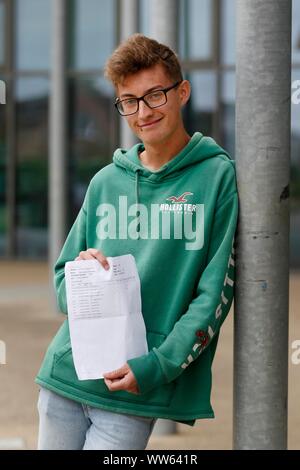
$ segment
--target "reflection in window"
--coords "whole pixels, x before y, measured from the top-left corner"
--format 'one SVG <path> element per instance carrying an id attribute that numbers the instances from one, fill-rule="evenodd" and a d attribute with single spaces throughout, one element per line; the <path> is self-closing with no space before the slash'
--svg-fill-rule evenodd
<path id="1" fill-rule="evenodd" d="M 192 89 L 191 97 L 184 110 L 184 119 L 187 130 L 191 134 L 196 131 L 200 131 L 205 135 L 211 135 L 213 131 L 213 116 L 216 110 L 216 74 L 212 71 L 202 71 L 204 72 L 197 71 L 189 74 L 185 74 L 187 79 L 190 80 Z"/>
<path id="2" fill-rule="evenodd" d="M 292 61 L 295 62 L 300 63 L 300 2 L 297 0 L 293 0 L 292 5 Z"/>
<path id="3" fill-rule="evenodd" d="M 102 78 L 88 77 L 70 80 L 69 87 L 69 102 L 72 106 L 69 110 L 70 122 L 70 163 L 69 161 L 70 186 L 73 190 L 72 201 L 72 205 L 69 223 L 72 223 L 81 206 L 90 179 L 102 168 L 112 161 L 112 155 L 113 151 L 116 146 L 117 123 L 118 117 L 113 105 L 114 99 L 114 91 L 110 84 Z"/>
<path id="4" fill-rule="evenodd" d="M 4 255 L 6 250 L 7 230 L 7 215 L 6 196 L 5 198 L 6 190 L 6 140 L 5 136 L 6 132 L 5 119 L 5 107 L 2 105 L 0 105 L 0 256 Z"/>
<path id="5" fill-rule="evenodd" d="M 115 1 L 111 0 L 72 0 L 70 4 L 74 11 L 70 10 L 73 17 L 74 38 L 70 41 L 74 44 L 74 51 L 70 53 L 75 56 L 70 58 L 70 63 L 72 67 L 82 69 L 101 68 L 113 50 L 115 45 L 116 12 Z"/>
<path id="6" fill-rule="evenodd" d="M 179 28 L 180 32 L 179 45 L 179 54 L 181 58 L 193 60 L 208 60 L 212 58 L 212 52 L 213 22 L 213 2 L 210 0 L 180 0 L 179 5 Z"/>
<path id="7" fill-rule="evenodd" d="M 48 69 L 50 65 L 50 41 L 51 19 L 51 6 L 52 2 L 49 0 L 16 0 L 16 64 L 18 69 L 26 70 L 31 69 Z"/>
<path id="8" fill-rule="evenodd" d="M 235 42 L 236 30 L 235 26 L 236 22 L 236 0 L 222 0 L 221 5 L 221 54 L 222 62 L 227 65 L 231 65 L 235 64 L 236 59 Z"/>
<path id="9" fill-rule="evenodd" d="M 16 174 L 17 184 L 17 247 L 18 255 L 27 257 L 45 256 L 47 252 L 47 203 L 48 173 L 47 168 L 48 142 L 48 106 L 49 84 L 46 78 L 19 78 L 16 83 L 16 130 L 17 170 Z"/>
<path id="10" fill-rule="evenodd" d="M 291 211 L 290 234 L 290 263 L 292 267 L 300 269 L 300 246 L 299 242 L 300 226 L 300 151 L 299 153 L 300 145 L 300 104 L 296 104 L 292 102 L 291 107 L 291 169 L 290 173 L 291 177 L 290 188 L 290 203 Z M 296 68 L 292 70 L 292 82 L 296 80 L 300 80 L 300 68 Z"/>
<path id="11" fill-rule="evenodd" d="M 4 65 L 5 61 L 5 8 L 3 2 L 4 1 L 0 1 L 0 67 Z"/>
<path id="12" fill-rule="evenodd" d="M 224 147 L 230 154 L 234 159 L 235 149 L 235 72 L 231 71 L 227 72 L 224 72 L 222 76 L 222 90 L 221 105 L 222 109 L 221 114 L 222 118 L 221 121 L 221 126 L 222 142 Z"/>

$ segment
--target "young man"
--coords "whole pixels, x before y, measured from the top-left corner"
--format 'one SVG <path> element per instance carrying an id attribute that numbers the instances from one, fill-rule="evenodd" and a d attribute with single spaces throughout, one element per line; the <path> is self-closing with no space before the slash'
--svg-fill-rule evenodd
<path id="1" fill-rule="evenodd" d="M 67 315 L 64 267 L 66 261 L 96 259 L 108 270 L 107 256 L 117 256 L 130 253 L 134 256 L 141 281 L 142 311 L 146 327 L 149 353 L 129 360 L 118 370 L 105 374 L 104 379 L 79 381 L 74 370 L 67 317 L 50 345 L 36 380 L 41 387 L 38 407 L 40 415 L 39 449 L 145 449 L 156 418 L 165 418 L 192 425 L 199 418 L 214 418 L 210 402 L 211 384 L 211 367 L 217 345 L 220 327 L 229 311 L 233 296 L 234 270 L 234 240 L 237 222 L 238 204 L 234 162 L 214 140 L 197 132 L 191 138 L 184 127 L 181 112 L 190 95 L 190 83 L 183 78 L 177 57 L 169 48 L 137 33 L 118 47 L 107 63 L 106 75 L 114 84 L 117 96 L 115 106 L 141 142 L 129 150 L 115 150 L 112 163 L 97 173 L 90 182 L 83 204 L 55 266 L 55 284 L 60 310 Z"/>

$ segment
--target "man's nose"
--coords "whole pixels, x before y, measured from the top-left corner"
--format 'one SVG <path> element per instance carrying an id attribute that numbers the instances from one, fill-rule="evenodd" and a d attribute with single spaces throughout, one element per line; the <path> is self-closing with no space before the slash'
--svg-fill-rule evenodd
<path id="1" fill-rule="evenodd" d="M 153 110 L 148 106 L 147 105 L 144 101 L 141 100 L 139 103 L 139 108 L 138 112 L 139 116 L 140 117 L 144 118 L 152 114 Z"/>

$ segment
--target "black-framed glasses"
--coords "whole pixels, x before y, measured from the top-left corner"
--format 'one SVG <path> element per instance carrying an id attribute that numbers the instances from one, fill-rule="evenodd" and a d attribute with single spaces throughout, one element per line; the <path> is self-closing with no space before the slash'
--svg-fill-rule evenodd
<path id="1" fill-rule="evenodd" d="M 177 87 L 182 81 L 181 80 L 169 87 L 162 89 L 155 90 L 147 93 L 140 97 L 132 97 L 121 100 L 117 98 L 114 104 L 117 110 L 122 116 L 126 116 L 134 114 L 138 111 L 139 107 L 139 102 L 142 101 L 151 109 L 160 107 L 167 103 L 167 92 Z"/>

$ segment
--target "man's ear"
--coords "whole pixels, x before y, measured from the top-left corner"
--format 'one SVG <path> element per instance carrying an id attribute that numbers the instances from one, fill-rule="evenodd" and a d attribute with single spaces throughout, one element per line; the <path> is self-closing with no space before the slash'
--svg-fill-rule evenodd
<path id="1" fill-rule="evenodd" d="M 183 106 L 186 104 L 190 97 L 191 91 L 191 85 L 189 81 L 187 80 L 183 80 L 180 85 L 179 93 L 181 102 L 182 107 Z"/>

